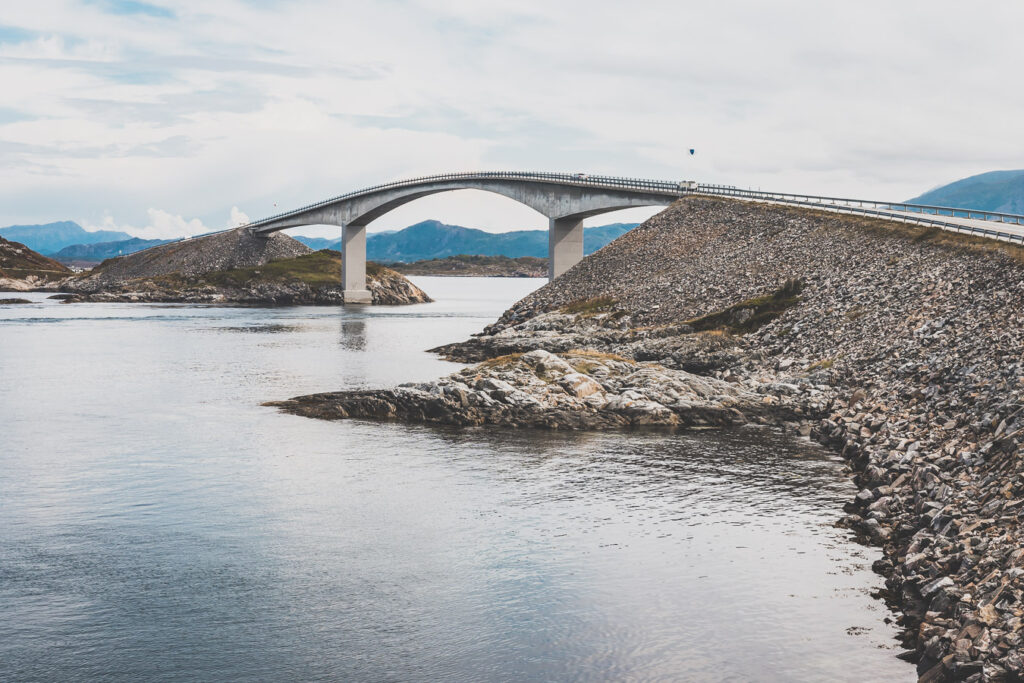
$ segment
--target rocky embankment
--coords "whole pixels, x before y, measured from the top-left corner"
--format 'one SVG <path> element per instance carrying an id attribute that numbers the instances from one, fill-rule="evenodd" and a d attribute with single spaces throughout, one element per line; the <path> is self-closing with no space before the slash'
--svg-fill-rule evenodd
<path id="1" fill-rule="evenodd" d="M 107 260 L 92 270 L 63 281 L 60 289 L 77 295 L 64 302 L 148 302 L 301 305 L 341 304 L 344 298 L 340 281 L 341 257 L 339 253 L 327 250 L 316 252 L 290 237 L 279 233 L 266 237 L 253 236 L 243 229 L 158 246 L 129 255 Z M 403 304 L 429 302 L 429 297 L 399 273 L 373 264 L 367 264 L 367 285 L 374 304 Z"/>
<path id="2" fill-rule="evenodd" d="M 72 271 L 62 264 L 39 254 L 20 243 L 10 241 L 0 238 L 0 291 L 28 291 L 53 288 L 56 283 L 69 276 Z"/>
<path id="3" fill-rule="evenodd" d="M 834 446 L 849 461 L 859 492 L 841 522 L 881 549 L 875 569 L 885 575 L 889 602 L 899 609 L 907 646 L 923 681 L 1024 681 L 1024 549 L 1020 527 L 1024 514 L 1024 282 L 1024 249 L 885 221 L 711 198 L 690 198 L 680 201 L 517 304 L 477 338 L 437 350 L 451 358 L 482 363 L 434 383 L 385 391 L 305 397 L 282 403 L 285 410 L 322 417 L 398 418 L 459 424 L 502 423 L 562 427 L 618 427 L 644 423 L 617 419 L 583 420 L 561 414 L 617 412 L 612 408 L 578 406 L 588 397 L 573 396 L 574 373 L 594 381 L 595 402 L 623 397 L 646 402 L 644 413 L 667 416 L 662 427 L 687 426 L 686 406 L 715 407 L 701 424 L 770 423 Z M 551 420 L 490 418 L 487 398 L 508 403 L 537 400 Z M 537 349 L 554 355 L 573 370 L 561 375 L 536 372 Z M 579 362 L 587 354 L 614 354 L 615 361 L 589 373 Z"/>
<path id="4" fill-rule="evenodd" d="M 535 257 L 523 257 L 513 258 L 504 256 L 457 255 L 443 258 L 416 261 L 409 263 L 396 263 L 389 266 L 398 272 L 409 275 L 499 277 L 547 277 L 548 273 L 547 259 Z"/>

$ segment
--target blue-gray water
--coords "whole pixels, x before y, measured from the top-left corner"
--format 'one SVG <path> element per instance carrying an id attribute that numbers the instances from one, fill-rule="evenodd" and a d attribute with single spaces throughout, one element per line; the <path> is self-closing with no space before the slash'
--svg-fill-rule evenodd
<path id="1" fill-rule="evenodd" d="M 281 414 L 259 403 L 317 391 L 379 386 L 434 377 L 458 368 L 423 351 L 477 331 L 538 282 L 522 280 L 416 278 L 439 303 L 403 308 L 226 308 L 94 304 L 62 305 L 32 293 L 35 305 L 0 307 L 0 681 L 486 681 L 491 680 L 914 681 L 913 668 L 899 661 L 884 605 L 868 596 L 881 582 L 868 568 L 874 555 L 831 526 L 853 491 L 833 454 L 758 430 L 684 435 L 548 434 L 494 430 L 451 430 L 355 422 L 324 422 Z"/>

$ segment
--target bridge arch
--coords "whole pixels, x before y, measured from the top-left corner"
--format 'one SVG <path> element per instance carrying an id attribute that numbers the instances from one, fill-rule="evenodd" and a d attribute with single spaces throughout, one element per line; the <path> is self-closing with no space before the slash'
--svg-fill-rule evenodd
<path id="1" fill-rule="evenodd" d="M 470 173 L 428 177 L 387 184 L 348 194 L 252 223 L 245 227 L 257 235 L 305 225 L 336 225 L 342 227 L 343 277 L 346 303 L 369 303 L 370 295 L 366 288 L 366 226 L 374 220 L 403 205 L 424 197 L 444 192 L 471 189 L 502 195 L 535 210 L 549 219 L 549 278 L 553 279 L 575 265 L 583 256 L 583 218 L 628 208 L 668 205 L 687 191 L 681 185 L 672 183 L 609 178 L 578 174 L 490 173 Z"/>

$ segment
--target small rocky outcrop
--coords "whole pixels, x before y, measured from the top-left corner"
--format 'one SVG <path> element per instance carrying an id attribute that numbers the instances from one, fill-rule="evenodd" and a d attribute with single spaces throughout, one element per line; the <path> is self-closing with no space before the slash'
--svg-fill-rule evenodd
<path id="1" fill-rule="evenodd" d="M 371 294 L 373 304 L 380 305 L 427 303 L 433 301 L 428 295 L 410 281 L 402 274 L 391 269 L 372 262 L 367 262 L 367 287 Z M 341 253 L 333 252 L 338 260 L 340 269 Z"/>
<path id="2" fill-rule="evenodd" d="M 717 427 L 775 420 L 783 411 L 777 404 L 763 402 L 762 396 L 726 381 L 701 377 L 651 363 L 639 363 L 607 354 L 579 351 L 555 355 L 541 349 L 526 353 L 500 357 L 433 382 L 403 385 L 390 390 L 324 393 L 269 404 L 290 413 L 326 419 L 360 418 L 464 426 L 489 425 L 569 430 L 638 427 Z"/>
<path id="3" fill-rule="evenodd" d="M 27 291 L 52 289 L 56 283 L 70 275 L 72 271 L 62 264 L 39 254 L 20 243 L 8 241 L 0 237 L 0 291 Z"/>
<path id="4" fill-rule="evenodd" d="M 395 263 L 390 265 L 394 270 L 407 275 L 500 277 L 548 277 L 548 262 L 546 258 L 472 255 L 462 254 L 448 257 L 415 261 L 408 263 Z"/>

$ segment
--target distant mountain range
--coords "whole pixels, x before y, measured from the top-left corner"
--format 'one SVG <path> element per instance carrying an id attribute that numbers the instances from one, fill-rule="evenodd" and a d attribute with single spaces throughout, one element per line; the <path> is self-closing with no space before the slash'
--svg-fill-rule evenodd
<path id="1" fill-rule="evenodd" d="M 965 178 L 931 190 L 907 202 L 913 203 L 1008 213 L 1024 214 L 1024 170 L 1010 170 L 989 172 Z"/>
<path id="2" fill-rule="evenodd" d="M 384 263 L 409 262 L 459 255 L 505 256 L 513 258 L 524 257 L 546 257 L 548 252 L 548 230 L 527 230 L 502 233 L 490 233 L 481 230 L 445 224 L 435 220 L 427 220 L 395 232 L 370 234 L 367 238 L 367 257 L 371 260 Z M 636 223 L 616 223 L 584 229 L 584 253 L 591 254 L 634 227 Z M 327 248 L 340 249 L 340 240 L 295 236 L 299 241 L 316 250 Z"/>
<path id="3" fill-rule="evenodd" d="M 62 221 L 40 225 L 18 225 L 0 228 L 0 237 L 23 244 L 34 251 L 46 255 L 54 254 L 64 248 L 73 245 L 98 243 L 125 240 L 132 238 L 129 234 L 118 231 L 87 231 L 74 221 Z"/>
<path id="4" fill-rule="evenodd" d="M 134 253 L 143 249 L 167 243 L 172 240 L 129 238 L 124 240 L 86 244 L 76 244 L 65 247 L 48 256 L 64 263 L 87 262 L 100 262 L 109 258 Z"/>
<path id="5" fill-rule="evenodd" d="M 547 257 L 547 230 L 527 230 L 502 233 L 494 233 L 428 220 L 398 231 L 377 232 L 367 236 L 368 259 L 384 262 L 410 262 L 465 254 L 472 255 L 519 257 Z M 0 228 L 0 236 L 24 244 L 33 250 L 65 263 L 89 263 L 131 253 L 163 243 L 167 240 L 144 240 L 119 231 L 87 231 L 71 220 L 41 225 L 23 225 Z M 584 229 L 584 250 L 588 255 L 634 227 L 635 223 L 617 223 Z M 296 236 L 299 241 L 314 249 L 340 249 L 340 240 Z"/>

